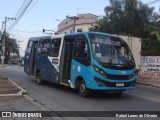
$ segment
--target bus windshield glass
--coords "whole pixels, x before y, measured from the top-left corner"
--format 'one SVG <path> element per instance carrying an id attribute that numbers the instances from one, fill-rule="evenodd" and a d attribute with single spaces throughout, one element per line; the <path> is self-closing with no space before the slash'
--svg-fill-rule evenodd
<path id="1" fill-rule="evenodd" d="M 128 46 L 124 41 L 117 37 L 108 36 L 106 35 L 94 34 L 90 34 L 89 37 L 91 42 L 92 50 L 94 58 L 96 58 L 99 62 L 107 64 L 118 65 L 135 65 L 134 60 L 130 50 Z"/>

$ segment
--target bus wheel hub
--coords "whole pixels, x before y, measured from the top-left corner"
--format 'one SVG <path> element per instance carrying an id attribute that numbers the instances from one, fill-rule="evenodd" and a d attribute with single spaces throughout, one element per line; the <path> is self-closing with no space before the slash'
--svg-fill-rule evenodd
<path id="1" fill-rule="evenodd" d="M 86 85 L 82 84 L 80 86 L 80 91 L 83 92 L 85 91 L 85 86 Z"/>

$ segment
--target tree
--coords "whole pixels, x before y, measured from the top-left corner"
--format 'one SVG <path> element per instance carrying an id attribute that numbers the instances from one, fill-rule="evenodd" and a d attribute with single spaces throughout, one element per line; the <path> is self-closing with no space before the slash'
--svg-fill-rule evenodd
<path id="1" fill-rule="evenodd" d="M 141 55 L 144 56 L 152 56 L 150 55 L 156 56 L 160 56 L 160 46 L 159 48 L 160 44 L 160 32 L 158 33 L 159 32 L 155 33 L 157 32 L 153 33 L 150 33 L 152 34 L 148 35 L 148 37 L 142 40 L 142 50 Z"/>
<path id="2" fill-rule="evenodd" d="M 13 52 L 11 53 L 15 53 L 19 54 L 18 47 L 17 42 L 16 44 L 16 39 L 10 38 L 8 33 L 7 35 L 6 33 L 5 40 L 5 63 L 7 64 L 10 59 L 10 53 Z"/>
<path id="3" fill-rule="evenodd" d="M 151 30 L 147 29 L 148 25 L 152 25 L 151 24 L 155 26 L 155 21 L 160 17 L 155 14 L 154 12 L 154 8 L 142 3 L 141 1 L 135 0 L 110 0 L 110 6 L 106 6 L 104 10 L 106 15 L 101 19 L 97 22 L 98 25 L 91 29 L 94 31 L 100 31 L 109 33 L 114 34 L 119 34 L 130 35 L 140 37 L 145 37 L 150 31 Z"/>
<path id="4" fill-rule="evenodd" d="M 136 17 L 138 12 L 137 5 L 138 7 L 138 2 L 135 0 L 123 0 L 123 23 L 125 26 L 123 33 L 124 32 L 128 34 L 134 35 L 135 33 L 136 26 L 135 25 L 137 24 L 137 20 Z"/>
<path id="5" fill-rule="evenodd" d="M 0 52 L 2 48 L 2 42 L 3 36 L 1 35 L 3 35 L 0 30 Z"/>
<path id="6" fill-rule="evenodd" d="M 104 20 L 108 22 L 104 23 L 105 24 L 107 24 L 107 26 L 110 25 L 109 29 L 110 28 L 109 32 L 116 33 L 121 33 L 121 27 L 123 23 L 122 22 L 123 16 L 122 5 L 122 1 L 116 0 L 110 0 L 110 2 L 111 6 L 106 6 L 104 10 L 106 14 L 106 19 Z"/>
<path id="7" fill-rule="evenodd" d="M 94 27 L 90 30 L 94 31 L 98 31 L 105 32 L 113 34 L 118 34 L 130 36 L 141 37 L 142 39 L 142 55 L 160 55 L 160 14 L 154 12 L 154 7 L 150 7 L 142 2 L 138 0 L 110 0 L 110 5 L 105 7 L 104 10 L 106 15 L 97 22 L 97 26 Z"/>
<path id="8" fill-rule="evenodd" d="M 153 29 L 149 29 L 150 24 L 154 21 L 152 19 L 155 13 L 154 12 L 154 7 L 149 7 L 149 6 L 144 4 L 141 2 L 139 2 L 138 14 L 137 19 L 138 17 L 138 21 L 139 25 L 138 23 L 139 27 L 139 36 L 143 38 L 147 37 L 150 33 L 152 30 Z"/>

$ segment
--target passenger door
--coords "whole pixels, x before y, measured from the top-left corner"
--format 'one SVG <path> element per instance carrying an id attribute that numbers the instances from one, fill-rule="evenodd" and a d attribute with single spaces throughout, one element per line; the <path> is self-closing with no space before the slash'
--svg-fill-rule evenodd
<path id="1" fill-rule="evenodd" d="M 27 75 L 34 75 L 34 71 L 35 59 L 36 47 L 36 43 L 38 43 L 30 40 L 28 44 L 27 48 L 25 52 L 24 63 L 24 70 Z"/>
<path id="2" fill-rule="evenodd" d="M 71 66 L 72 55 L 73 47 L 73 40 L 69 39 L 67 39 L 63 42 L 66 42 L 64 43 L 65 47 L 65 52 L 64 59 L 63 63 L 64 61 L 63 72 L 63 77 L 62 82 L 66 84 L 69 84 L 68 80 L 70 80 L 70 76 Z"/>
<path id="3" fill-rule="evenodd" d="M 63 71 L 62 76 L 63 76 L 62 78 L 62 82 L 66 84 L 70 84 L 70 81 L 72 81 L 73 84 L 75 82 L 71 80 L 76 80 L 75 79 L 76 75 L 81 74 L 77 73 L 77 68 L 79 69 L 80 65 L 81 67 L 84 66 L 88 66 L 89 64 L 89 58 L 88 54 L 89 56 L 88 46 L 85 36 L 81 35 L 75 35 L 73 36 L 67 36 L 64 40 L 64 45 L 62 53 L 63 53 L 61 59 L 62 57 L 61 64 L 62 62 L 61 67 L 62 68 L 61 70 Z M 83 71 L 85 75 L 88 72 L 84 71 Z"/>

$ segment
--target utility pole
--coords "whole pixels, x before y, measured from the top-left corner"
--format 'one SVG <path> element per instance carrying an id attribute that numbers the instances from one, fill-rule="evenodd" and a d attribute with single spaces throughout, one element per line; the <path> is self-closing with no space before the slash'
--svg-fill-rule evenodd
<path id="1" fill-rule="evenodd" d="M 66 16 L 66 18 L 68 18 L 72 20 L 73 20 L 74 24 L 73 22 L 73 32 L 75 32 L 75 28 L 76 20 L 78 20 L 80 18 L 76 16 Z"/>
<path id="2" fill-rule="evenodd" d="M 5 48 L 6 34 L 6 23 L 11 20 L 16 20 L 16 18 L 11 18 L 5 17 L 4 28 L 4 33 L 3 31 L 4 37 L 4 39 L 2 41 L 2 57 L 1 55 L 2 62 L 2 66 L 4 64 L 5 54 Z"/>

